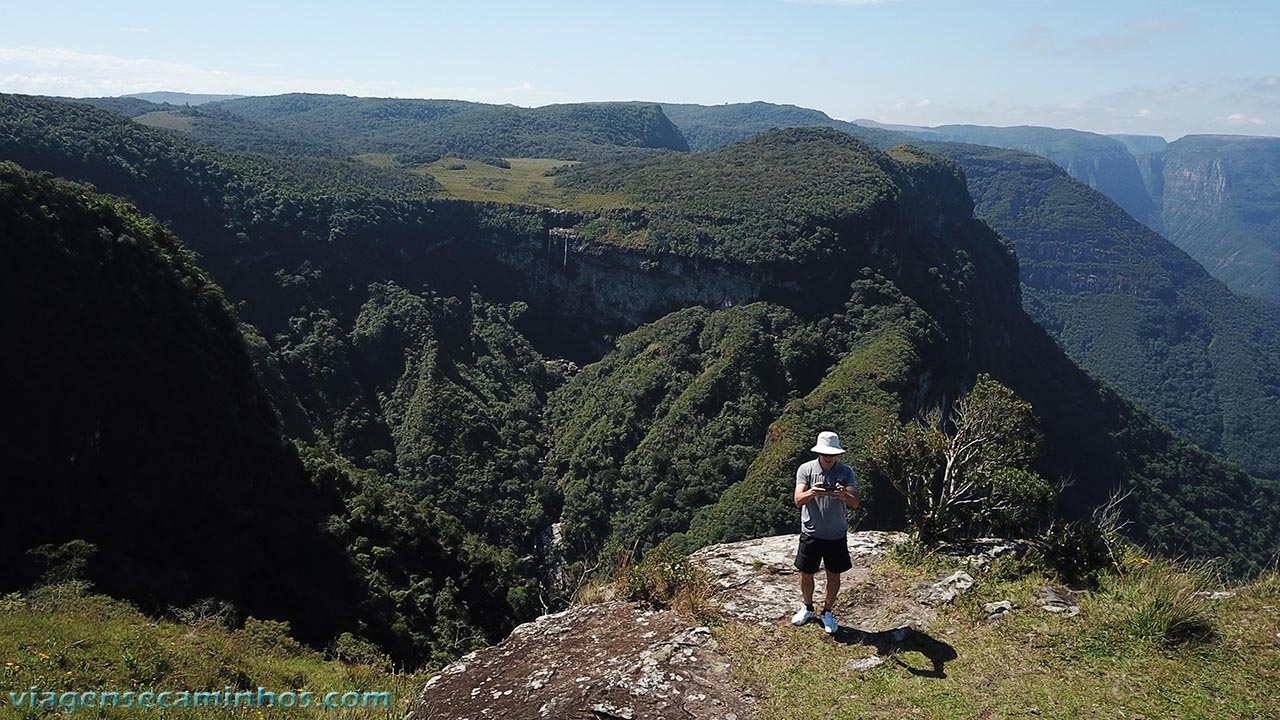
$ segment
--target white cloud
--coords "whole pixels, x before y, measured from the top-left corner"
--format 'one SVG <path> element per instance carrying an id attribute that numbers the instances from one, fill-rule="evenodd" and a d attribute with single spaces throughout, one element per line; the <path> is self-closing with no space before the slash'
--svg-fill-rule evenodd
<path id="1" fill-rule="evenodd" d="M 1152 113 L 1150 109 L 1146 108 L 1140 108 L 1136 113 L 1135 117 L 1142 119 L 1151 117 Z"/>
<path id="2" fill-rule="evenodd" d="M 1231 127 L 1238 127 L 1257 126 L 1266 124 L 1265 120 L 1261 118 L 1250 116 L 1245 113 L 1236 112 L 1219 119 L 1224 124 Z"/>
<path id="3" fill-rule="evenodd" d="M 124 58 L 106 55 L 84 53 L 64 48 L 0 48 L 0 90 L 8 92 L 79 96 L 95 96 L 166 90 L 180 90 L 203 93 L 271 93 L 288 91 L 293 80 L 258 76 L 243 76 L 224 71 L 201 68 L 188 64 L 141 58 Z"/>
<path id="4" fill-rule="evenodd" d="M 574 100 L 561 91 L 540 89 L 530 80 L 488 87 L 419 85 L 411 81 L 362 80 L 346 78 L 309 79 L 279 74 L 279 64 L 256 62 L 244 64 L 249 72 L 234 72 L 160 60 L 85 53 L 65 48 L 0 48 L 0 92 L 81 97 L 108 96 L 157 91 L 221 94 L 266 95 L 294 92 L 340 93 L 360 96 L 463 99 L 480 102 L 536 105 Z"/>

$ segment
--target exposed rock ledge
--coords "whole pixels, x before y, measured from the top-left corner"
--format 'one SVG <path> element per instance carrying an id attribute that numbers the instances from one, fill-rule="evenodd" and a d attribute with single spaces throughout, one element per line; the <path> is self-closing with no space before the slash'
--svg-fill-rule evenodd
<path id="1" fill-rule="evenodd" d="M 571 608 L 517 627 L 505 641 L 457 660 L 427 682 L 409 716 L 418 720 L 564 718 L 641 720 L 675 718 L 742 720 L 754 716 L 755 697 L 735 679 L 711 632 L 672 612 L 648 610 L 632 603 L 612 602 Z M 690 557 L 711 576 L 712 600 L 727 621 L 770 623 L 785 621 L 798 606 L 798 580 L 792 563 L 798 536 L 786 535 L 708 547 Z M 905 538 L 903 534 L 868 531 L 849 534 L 854 569 L 845 574 L 837 609 L 842 628 L 835 641 L 884 646 L 885 651 L 927 638 L 919 633 L 936 615 L 936 601 L 921 601 L 929 593 L 920 591 L 906 597 L 878 584 L 870 568 Z M 979 541 L 956 550 L 957 563 L 977 564 L 1015 548 L 1000 541 Z M 823 580 L 820 572 L 817 593 L 821 597 Z"/>
<path id="2" fill-rule="evenodd" d="M 629 720 L 656 718 L 750 718 L 752 697 L 734 682 L 728 662 L 717 652 L 717 644 L 707 627 L 692 627 L 674 612 L 646 610 L 632 603 L 612 602 L 571 608 L 520 626 L 499 645 L 465 656 L 428 681 L 410 717 L 433 720 L 555 718 L 618 718 Z"/>

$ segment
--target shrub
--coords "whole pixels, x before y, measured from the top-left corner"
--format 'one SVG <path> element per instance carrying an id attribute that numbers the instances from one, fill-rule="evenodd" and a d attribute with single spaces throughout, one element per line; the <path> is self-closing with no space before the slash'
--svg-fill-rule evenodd
<path id="1" fill-rule="evenodd" d="M 1062 582 L 1071 585 L 1097 587 L 1101 573 L 1112 567 L 1116 559 L 1112 544 L 1114 541 L 1097 522 L 1091 521 L 1064 522 L 1059 520 L 1054 522 L 1038 537 L 1033 541 L 1033 548 L 1047 569 L 1056 574 Z"/>
<path id="2" fill-rule="evenodd" d="M 618 595 L 626 599 L 640 602 L 655 608 L 669 608 L 708 622 L 714 616 L 709 599 L 709 582 L 704 573 L 689 563 L 687 557 L 680 554 L 665 542 L 648 552 L 640 563 L 633 565 L 625 557 L 618 581 L 620 588 Z"/>
<path id="3" fill-rule="evenodd" d="M 1274 568 L 1263 573 L 1251 582 L 1243 587 L 1241 591 L 1250 596 L 1269 601 L 1280 599 L 1280 571 Z"/>
<path id="4" fill-rule="evenodd" d="M 291 628 L 288 622 L 265 620 L 249 617 L 245 622 L 242 631 L 253 645 L 264 650 L 275 650 L 290 656 L 298 656 L 304 652 L 303 646 L 291 636 Z"/>
<path id="5" fill-rule="evenodd" d="M 1132 640 L 1142 643 L 1170 647 L 1186 644 L 1211 642 L 1216 636 L 1216 618 L 1206 607 L 1204 597 L 1197 595 L 1212 590 L 1214 583 L 1205 568 L 1184 568 L 1172 563 L 1135 559 L 1132 568 L 1115 577 L 1113 587 L 1115 598 L 1121 607 L 1113 616 L 1112 626 Z"/>
<path id="6" fill-rule="evenodd" d="M 986 374 L 979 376 L 971 390 L 946 412 L 938 407 L 925 418 L 902 425 L 892 424 L 868 443 L 869 469 L 897 489 L 906 498 L 906 512 L 914 535 L 929 545 L 967 533 L 1018 534 L 1033 526 L 1053 500 L 1054 490 L 1031 468 L 1039 454 L 1040 434 L 1032 406 Z"/>
<path id="7" fill-rule="evenodd" d="M 97 552 L 98 548 L 95 544 L 79 539 L 75 539 L 60 545 L 46 544 L 28 550 L 26 554 L 44 567 L 41 579 L 42 584 L 55 584 L 72 581 L 85 581 L 85 572 L 90 561 Z"/>
<path id="8" fill-rule="evenodd" d="M 392 666 L 389 658 L 373 643 L 358 637 L 349 632 L 344 632 L 331 642 L 328 655 L 334 659 L 350 665 L 362 665 L 384 669 L 388 669 Z"/>

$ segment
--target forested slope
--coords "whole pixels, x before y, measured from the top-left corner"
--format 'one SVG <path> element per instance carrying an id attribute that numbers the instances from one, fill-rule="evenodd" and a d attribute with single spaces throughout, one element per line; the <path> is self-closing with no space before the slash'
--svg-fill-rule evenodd
<path id="1" fill-rule="evenodd" d="M 336 478 L 386 477 L 385 492 L 414 508 L 424 499 L 462 523 L 450 526 L 435 513 L 443 548 L 471 548 L 493 571 L 410 568 L 415 530 L 389 519 L 385 541 L 347 541 L 352 557 L 382 595 L 376 615 L 389 637 L 419 654 L 453 649 L 427 618 L 439 616 L 490 632 L 463 599 L 482 591 L 498 625 L 519 617 L 534 599 L 528 579 L 541 571 L 552 523 L 560 519 L 574 558 L 651 545 L 672 534 L 683 547 L 790 528 L 789 478 L 818 429 L 833 425 L 848 434 L 860 470 L 862 445 L 877 428 L 958 396 L 979 373 L 990 372 L 1036 406 L 1047 438 L 1042 472 L 1077 482 L 1063 497 L 1063 511 L 1078 516 L 1118 487 L 1137 490 L 1127 507 L 1137 537 L 1167 551 L 1227 557 L 1239 571 L 1256 566 L 1276 548 L 1271 488 L 1175 439 L 1113 391 L 1080 371 L 1022 311 L 1014 250 L 976 218 L 957 163 L 905 146 L 884 153 L 832 128 L 777 131 L 706 154 L 610 160 L 560 173 L 563 186 L 617 193 L 622 207 L 598 213 L 435 200 L 433 186 L 401 173 L 327 160 L 274 160 L 214 152 L 101 111 L 6 95 L 0 98 L 0 155 L 126 196 L 174 226 L 259 332 L 254 358 L 295 433 L 342 456 L 315 459 Z M 892 490 L 870 487 L 876 499 L 867 523 L 902 524 Z M 376 508 L 361 518 L 402 516 Z"/>
<path id="2" fill-rule="evenodd" d="M 362 472 L 324 448 L 297 448 L 286 440 L 269 397 L 259 384 L 237 318 L 221 290 L 171 232 L 123 201 L 0 162 L 0 294 L 11 308 L 24 308 L 4 330 L 3 379 L 7 407 L 23 418 L 1 441 L 10 469 L 0 484 L 10 513 L 0 528 L 0 561 L 7 570 L 0 587 L 19 590 L 42 576 L 47 581 L 84 578 L 155 613 L 209 599 L 232 602 L 241 613 L 290 622 L 298 637 L 323 647 L 344 632 L 378 644 L 403 662 L 450 657 L 501 636 L 535 608 L 536 568 L 485 542 L 432 503 L 418 501 L 373 472 Z"/>
<path id="3" fill-rule="evenodd" d="M 961 162 L 980 217 L 1017 245 L 1025 306 L 1077 362 L 1117 385 L 1126 395 L 1183 436 L 1263 477 L 1280 478 L 1280 450 L 1270 440 L 1280 433 L 1280 314 L 1266 303 L 1234 294 L 1179 248 L 1136 221 L 1106 197 L 1073 179 L 1051 162 L 1029 154 L 973 145 L 928 144 L 928 148 Z"/>

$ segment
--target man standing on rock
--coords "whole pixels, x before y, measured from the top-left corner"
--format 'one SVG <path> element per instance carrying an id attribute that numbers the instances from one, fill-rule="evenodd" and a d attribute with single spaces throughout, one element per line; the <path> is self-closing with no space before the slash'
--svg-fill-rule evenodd
<path id="1" fill-rule="evenodd" d="M 792 623 L 800 627 L 815 618 L 813 599 L 816 573 L 821 563 L 825 567 L 826 579 L 823 608 L 819 620 L 828 634 L 834 634 L 839 628 L 832 611 L 839 590 L 841 574 L 852 567 L 847 542 L 847 508 L 858 508 L 860 502 L 856 489 L 856 479 L 852 468 L 836 459 L 844 451 L 836 432 L 819 432 L 816 445 L 810 450 L 819 457 L 802 465 L 797 469 L 794 493 L 794 504 L 801 509 L 801 531 L 795 564 L 801 575 L 800 585 L 804 607 L 793 616 Z"/>

